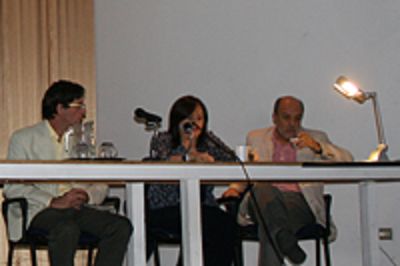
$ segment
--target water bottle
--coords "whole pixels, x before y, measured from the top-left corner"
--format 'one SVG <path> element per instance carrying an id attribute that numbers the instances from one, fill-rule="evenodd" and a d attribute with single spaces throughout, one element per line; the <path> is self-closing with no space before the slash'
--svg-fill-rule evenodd
<path id="1" fill-rule="evenodd" d="M 83 142 L 79 142 L 75 147 L 75 152 L 74 150 L 75 156 L 76 158 L 81 159 L 89 159 L 90 157 L 90 149 L 88 144 Z"/>

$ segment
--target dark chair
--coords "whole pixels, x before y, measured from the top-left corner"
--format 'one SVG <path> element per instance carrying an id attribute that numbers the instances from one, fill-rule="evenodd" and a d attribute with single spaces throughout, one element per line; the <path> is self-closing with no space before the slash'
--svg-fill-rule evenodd
<path id="1" fill-rule="evenodd" d="M 171 233 L 162 229 L 155 228 L 151 228 L 150 227 L 149 232 L 154 240 L 155 241 L 155 245 L 153 257 L 153 261 L 155 266 L 161 266 L 160 257 L 159 247 L 162 245 L 172 245 L 180 247 L 181 245 L 181 236 L 176 234 Z M 182 257 L 181 248 L 179 252 L 179 257 L 176 265 L 178 266 L 182 265 Z"/>
<path id="2" fill-rule="evenodd" d="M 47 238 L 48 232 L 44 230 L 34 229 L 27 229 L 27 222 L 28 204 L 26 198 L 13 198 L 11 199 L 4 199 L 2 206 L 2 212 L 6 227 L 8 227 L 8 211 L 10 205 L 17 204 L 21 211 L 22 217 L 22 237 L 16 241 L 8 239 L 9 248 L 8 253 L 7 265 L 12 266 L 14 249 L 18 248 L 25 248 L 29 247 L 31 255 L 32 266 L 37 266 L 36 250 L 46 248 L 48 244 L 48 240 Z M 93 251 L 97 246 L 99 242 L 99 239 L 91 234 L 82 232 L 79 241 L 79 249 L 88 249 L 88 266 L 92 266 L 93 256 Z M 120 203 L 120 199 L 116 197 L 110 197 L 105 199 L 102 205 L 105 207 L 110 205 L 110 210 L 114 209 L 118 213 Z"/>
<path id="3" fill-rule="evenodd" d="M 325 227 L 321 225 L 316 223 L 308 225 L 300 229 L 296 234 L 297 239 L 301 241 L 306 240 L 315 240 L 316 262 L 317 266 L 321 266 L 321 249 L 320 245 L 322 240 L 322 243 L 324 248 L 325 260 L 325 265 L 330 266 L 331 264 L 329 245 L 328 239 L 330 234 L 330 217 L 332 198 L 331 194 L 325 194 L 324 198 L 326 210 L 326 223 Z M 235 247 L 235 253 L 234 266 L 243 266 L 243 258 L 242 241 L 258 241 L 257 225 L 249 225 L 247 226 L 240 226 L 239 229 L 237 240 Z M 238 213 L 240 198 L 228 198 L 226 199 L 222 198 L 218 200 L 220 204 L 224 204 L 228 212 L 236 217 Z"/>

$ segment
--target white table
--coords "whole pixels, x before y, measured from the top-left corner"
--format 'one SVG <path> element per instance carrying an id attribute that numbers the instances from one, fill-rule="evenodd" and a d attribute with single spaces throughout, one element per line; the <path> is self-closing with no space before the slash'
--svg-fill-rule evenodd
<path id="1" fill-rule="evenodd" d="M 134 235 L 128 250 L 128 265 L 146 265 L 145 250 L 144 193 L 143 181 L 168 181 L 175 180 L 180 182 L 182 198 L 182 225 L 183 231 L 184 265 L 197 266 L 203 265 L 202 258 L 200 214 L 200 194 L 199 187 L 200 181 L 223 182 L 245 179 L 241 167 L 237 164 L 182 164 L 160 163 L 143 163 L 128 161 L 121 162 L 79 161 L 27 161 L 23 162 L 9 161 L 0 161 L 0 180 L 7 182 L 22 181 L 26 182 L 72 180 L 79 181 L 126 182 L 127 192 L 127 210 L 134 226 Z M 360 184 L 360 199 L 362 250 L 362 260 L 364 266 L 379 265 L 378 238 L 374 211 L 376 207 L 375 200 L 375 182 L 394 181 L 400 181 L 400 163 L 388 163 L 368 164 L 364 163 L 308 165 L 294 164 L 273 164 L 263 163 L 247 165 L 247 170 L 252 180 L 302 180 L 332 182 L 341 183 L 356 182 Z"/>

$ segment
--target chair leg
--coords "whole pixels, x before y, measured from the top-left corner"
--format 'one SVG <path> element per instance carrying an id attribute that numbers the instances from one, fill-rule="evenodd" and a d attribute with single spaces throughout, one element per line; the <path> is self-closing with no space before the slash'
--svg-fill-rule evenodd
<path id="1" fill-rule="evenodd" d="M 88 250 L 88 255 L 87 264 L 88 266 L 92 266 L 93 254 L 93 247 L 89 247 Z"/>
<path id="2" fill-rule="evenodd" d="M 176 266 L 182 266 L 183 264 L 183 258 L 182 251 L 182 247 L 180 244 L 179 249 L 179 253 L 177 262 Z"/>
<path id="3" fill-rule="evenodd" d="M 330 252 L 329 247 L 329 242 L 327 237 L 326 236 L 323 240 L 324 249 L 325 257 L 325 265 L 327 266 L 331 266 Z"/>
<path id="4" fill-rule="evenodd" d="M 160 261 L 159 246 L 157 242 L 156 242 L 154 250 L 154 255 L 153 253 L 154 259 L 154 265 L 156 266 L 160 266 Z"/>
<path id="5" fill-rule="evenodd" d="M 320 240 L 318 237 L 315 241 L 316 247 L 316 264 L 317 266 L 321 266 L 321 255 Z"/>
<path id="6" fill-rule="evenodd" d="M 8 266 L 12 266 L 13 260 L 14 246 L 13 244 L 9 242 L 8 260 L 7 263 Z"/>
<path id="7" fill-rule="evenodd" d="M 36 245 L 32 243 L 30 245 L 30 250 L 31 256 L 32 266 L 37 266 L 36 248 Z"/>
<path id="8" fill-rule="evenodd" d="M 243 258 L 243 245 L 242 240 L 239 239 L 235 245 L 234 248 L 234 260 L 233 265 L 236 266 L 242 266 L 244 265 Z"/>

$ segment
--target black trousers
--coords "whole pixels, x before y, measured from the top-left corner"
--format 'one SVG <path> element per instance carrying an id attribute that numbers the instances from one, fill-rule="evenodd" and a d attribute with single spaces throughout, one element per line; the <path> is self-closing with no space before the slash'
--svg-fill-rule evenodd
<path id="1" fill-rule="evenodd" d="M 207 266 L 230 266 L 232 262 L 234 253 L 234 244 L 237 227 L 235 219 L 216 206 L 217 207 L 202 205 L 202 230 L 204 265 Z M 181 236 L 181 223 L 180 206 L 172 206 L 148 211 L 146 225 L 147 223 L 147 258 L 149 258 L 153 252 L 155 247 L 155 241 L 152 233 L 152 229 L 163 230 L 170 233 Z"/>
<path id="2" fill-rule="evenodd" d="M 81 230 L 82 231 L 89 233 L 100 238 L 98 252 L 96 256 L 95 265 L 100 266 L 121 265 L 124 257 L 129 240 L 133 230 L 131 223 L 127 218 L 119 215 L 112 214 L 107 211 L 101 211 L 90 208 L 84 207 L 78 210 L 72 208 L 68 209 L 61 209 L 47 208 L 37 214 L 33 219 L 30 226 L 36 228 L 47 230 L 49 233 L 49 254 L 51 266 L 74 266 L 74 257 Z"/>

